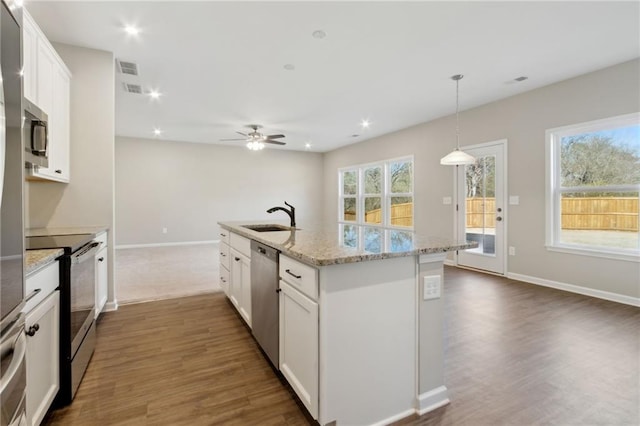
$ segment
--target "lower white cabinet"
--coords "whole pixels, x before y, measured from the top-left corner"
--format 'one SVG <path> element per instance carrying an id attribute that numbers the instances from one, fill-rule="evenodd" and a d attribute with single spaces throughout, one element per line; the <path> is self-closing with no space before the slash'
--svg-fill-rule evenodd
<path id="1" fill-rule="evenodd" d="M 95 290 L 95 314 L 94 318 L 97 319 L 106 304 L 108 297 L 108 267 L 109 263 L 108 250 L 108 237 L 107 232 L 103 232 L 95 236 L 95 240 L 102 244 L 95 257 L 95 281 L 96 285 Z"/>
<path id="2" fill-rule="evenodd" d="M 56 290 L 30 311 L 26 313 L 26 324 L 25 328 L 27 335 L 26 366 L 27 391 L 26 404 L 27 421 L 29 426 L 36 426 L 40 424 L 58 391 L 59 387 L 59 314 L 60 306 L 59 291 Z"/>
<path id="3" fill-rule="evenodd" d="M 96 255 L 96 295 L 95 318 L 97 318 L 102 311 L 107 301 L 108 295 L 108 247 L 103 247 Z"/>
<path id="4" fill-rule="evenodd" d="M 318 362 L 319 349 L 318 344 L 318 303 L 306 296 L 281 279 L 280 284 L 279 318 L 280 334 L 280 370 L 314 419 L 318 419 L 318 379 L 319 375 Z"/>
<path id="5" fill-rule="evenodd" d="M 246 323 L 251 327 L 251 267 L 250 258 L 241 253 L 233 248 L 230 248 L 230 264 L 229 297 L 232 302 Z"/>

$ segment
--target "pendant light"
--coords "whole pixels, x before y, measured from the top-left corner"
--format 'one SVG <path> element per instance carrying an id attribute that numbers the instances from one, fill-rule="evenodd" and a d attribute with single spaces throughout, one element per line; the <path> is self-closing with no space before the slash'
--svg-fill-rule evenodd
<path id="1" fill-rule="evenodd" d="M 439 160 L 441 165 L 462 165 L 475 164 L 476 160 L 474 157 L 460 150 L 459 137 L 459 82 L 464 76 L 459 74 L 451 77 L 456 83 L 456 149 Z"/>

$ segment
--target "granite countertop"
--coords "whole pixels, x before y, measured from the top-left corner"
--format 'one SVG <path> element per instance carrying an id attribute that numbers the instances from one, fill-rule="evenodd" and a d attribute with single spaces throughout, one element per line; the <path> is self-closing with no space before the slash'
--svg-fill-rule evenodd
<path id="1" fill-rule="evenodd" d="M 64 253 L 63 249 L 43 249 L 41 250 L 30 250 L 26 251 L 25 260 L 25 271 L 26 275 L 30 275 L 43 267 L 53 262 Z"/>
<path id="2" fill-rule="evenodd" d="M 422 236 L 410 231 L 398 229 L 387 230 L 377 227 L 343 224 L 337 224 L 327 227 L 312 227 L 271 232 L 259 232 L 243 227 L 243 225 L 262 224 L 267 222 L 254 221 L 218 222 L 220 227 L 274 248 L 291 257 L 311 265 L 318 266 L 358 262 L 424 254 L 440 253 L 477 247 L 477 242 L 457 241 L 443 238 Z M 361 240 L 367 249 L 360 245 Z"/>
<path id="3" fill-rule="evenodd" d="M 60 235 L 90 234 L 98 234 L 106 231 L 109 229 L 108 226 L 85 226 L 81 227 L 71 227 L 49 228 L 29 228 L 25 230 L 25 236 L 28 237 L 37 236 Z"/>

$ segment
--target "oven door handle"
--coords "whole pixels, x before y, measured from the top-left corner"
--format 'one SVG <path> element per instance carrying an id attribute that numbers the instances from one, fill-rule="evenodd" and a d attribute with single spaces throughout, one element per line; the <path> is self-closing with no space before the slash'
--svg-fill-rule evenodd
<path id="1" fill-rule="evenodd" d="M 72 263 L 77 264 L 81 263 L 88 259 L 93 258 L 99 249 L 102 242 L 93 241 L 85 246 L 84 248 L 80 249 L 77 253 L 72 255 Z"/>

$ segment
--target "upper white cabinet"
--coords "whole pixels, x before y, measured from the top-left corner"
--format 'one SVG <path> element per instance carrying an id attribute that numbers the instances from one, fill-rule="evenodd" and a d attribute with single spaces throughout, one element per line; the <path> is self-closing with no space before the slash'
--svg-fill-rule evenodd
<path id="1" fill-rule="evenodd" d="M 49 135 L 49 168 L 29 169 L 29 176 L 33 179 L 43 179 L 61 182 L 69 182 L 70 176 L 70 87 L 71 73 L 30 15 L 25 10 L 23 17 L 23 75 L 24 97 L 35 104 L 48 115 Z"/>

